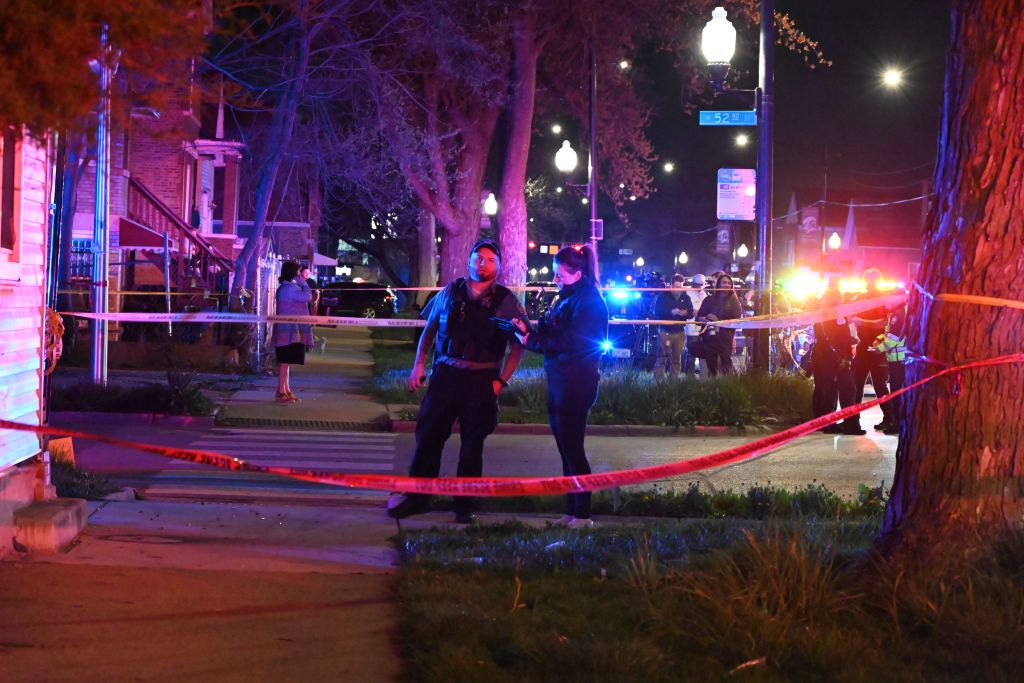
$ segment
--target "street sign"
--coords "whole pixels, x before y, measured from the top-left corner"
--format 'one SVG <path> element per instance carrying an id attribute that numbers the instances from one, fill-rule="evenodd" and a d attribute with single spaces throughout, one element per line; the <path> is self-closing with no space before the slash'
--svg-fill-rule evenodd
<path id="1" fill-rule="evenodd" d="M 756 126 L 757 122 L 756 111 L 699 111 L 699 125 L 704 126 Z"/>
<path id="2" fill-rule="evenodd" d="M 604 236 L 604 230 L 603 219 L 591 219 L 590 223 L 591 227 L 591 238 L 594 240 L 603 240 Z"/>
<path id="3" fill-rule="evenodd" d="M 617 251 L 619 255 L 624 255 L 629 256 L 633 255 L 633 249 L 629 248 L 621 248 Z"/>
<path id="4" fill-rule="evenodd" d="M 719 169 L 717 179 L 717 216 L 719 220 L 734 220 L 751 221 L 755 220 L 756 173 L 754 169 Z"/>

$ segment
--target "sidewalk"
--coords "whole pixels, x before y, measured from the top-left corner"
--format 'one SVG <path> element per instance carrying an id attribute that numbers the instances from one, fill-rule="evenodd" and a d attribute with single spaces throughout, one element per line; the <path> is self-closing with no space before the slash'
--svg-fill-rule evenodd
<path id="1" fill-rule="evenodd" d="M 315 327 L 315 336 L 327 338 L 323 354 L 317 349 L 306 355 L 306 365 L 291 367 L 291 387 L 303 402 L 292 404 L 276 403 L 274 399 L 277 383 L 276 375 L 257 378 L 249 388 L 234 392 L 217 414 L 217 425 L 248 427 L 258 426 L 357 431 L 386 431 L 390 421 L 386 408 L 363 394 L 355 393 L 364 381 L 373 374 L 373 362 L 369 352 L 372 345 L 369 327 Z"/>
<path id="2" fill-rule="evenodd" d="M 393 681 L 400 675 L 397 623 L 399 606 L 393 603 L 391 580 L 397 557 L 391 539 L 399 528 L 380 508 L 361 505 L 318 506 L 150 501 L 90 503 L 90 524 L 73 547 L 61 554 L 31 553 L 0 562 L 0 679 L 6 683 L 97 680 L 180 681 Z M 436 512 L 403 521 L 404 529 L 449 524 L 451 513 Z M 483 523 L 496 523 L 516 515 L 483 515 Z M 542 526 L 551 516 L 528 516 L 526 522 Z"/>

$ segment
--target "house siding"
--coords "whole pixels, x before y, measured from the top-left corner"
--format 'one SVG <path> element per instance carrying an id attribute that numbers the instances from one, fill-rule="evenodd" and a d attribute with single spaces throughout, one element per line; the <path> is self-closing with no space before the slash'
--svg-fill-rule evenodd
<path id="1" fill-rule="evenodd" d="M 46 147 L 25 137 L 20 146 L 19 161 L 20 168 L 15 171 L 17 239 L 14 251 L 8 258 L 0 284 L 0 418 L 35 425 L 42 424 L 42 347 L 44 312 L 44 274 L 48 192 L 48 173 L 49 161 Z M 35 456 L 41 451 L 39 439 L 35 434 L 0 429 L 0 477 L 11 467 Z"/>

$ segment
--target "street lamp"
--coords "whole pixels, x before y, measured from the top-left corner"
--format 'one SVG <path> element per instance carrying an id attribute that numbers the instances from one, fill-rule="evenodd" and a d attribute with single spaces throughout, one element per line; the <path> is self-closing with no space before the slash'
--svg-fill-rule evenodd
<path id="1" fill-rule="evenodd" d="M 731 60 L 735 51 L 736 31 L 732 24 L 726 17 L 727 13 L 723 7 L 716 7 L 712 13 L 712 20 L 707 23 L 702 32 L 702 51 L 708 63 L 711 81 L 716 91 L 720 90 L 729 73 Z"/>
<path id="2" fill-rule="evenodd" d="M 760 291 L 758 299 L 758 313 L 767 314 L 772 311 L 772 239 L 771 222 L 772 208 L 773 118 L 774 96 L 773 72 L 774 68 L 774 0 L 760 0 L 760 28 L 759 83 L 754 93 L 758 132 L 758 157 L 756 178 L 755 211 L 757 222 L 757 284 Z M 736 31 L 726 17 L 725 9 L 717 6 L 712 13 L 712 18 L 704 28 L 702 35 L 702 49 L 708 61 L 710 80 L 718 91 L 728 74 L 729 63 L 735 51 Z M 755 345 L 755 363 L 762 369 L 771 370 L 770 347 L 771 330 L 757 337 Z"/>
<path id="3" fill-rule="evenodd" d="M 667 173 L 671 173 L 675 170 L 675 166 L 673 162 L 666 162 L 663 166 L 664 171 Z"/>
<path id="4" fill-rule="evenodd" d="M 738 134 L 735 139 L 735 144 L 740 147 L 745 147 L 749 142 L 749 137 L 745 134 Z"/>
<path id="5" fill-rule="evenodd" d="M 901 70 L 893 67 L 889 67 L 884 70 L 882 74 L 882 82 L 884 86 L 890 89 L 898 89 L 903 83 L 903 74 Z"/>
<path id="6" fill-rule="evenodd" d="M 677 261 L 681 265 L 686 265 L 688 262 L 688 254 L 684 251 L 679 254 Z"/>
<path id="7" fill-rule="evenodd" d="M 834 251 L 840 249 L 841 245 L 841 239 L 837 232 L 833 232 L 828 240 L 828 248 Z"/>
<path id="8" fill-rule="evenodd" d="M 561 125 L 557 123 L 556 123 L 551 126 L 551 132 L 556 135 L 560 134 L 561 133 L 563 129 Z"/>
<path id="9" fill-rule="evenodd" d="M 488 194 L 487 198 L 485 199 L 483 208 L 486 215 L 491 216 L 495 216 L 498 210 L 498 206 L 496 198 L 493 192 Z"/>
<path id="10" fill-rule="evenodd" d="M 564 174 L 568 174 L 573 172 L 577 166 L 578 162 L 578 156 L 568 140 L 564 140 L 560 149 L 556 152 L 555 159 L 555 164 L 557 169 Z"/>
<path id="11" fill-rule="evenodd" d="M 748 247 L 744 244 L 740 244 L 736 251 L 736 255 L 741 259 L 745 259 L 749 255 L 749 251 Z"/>

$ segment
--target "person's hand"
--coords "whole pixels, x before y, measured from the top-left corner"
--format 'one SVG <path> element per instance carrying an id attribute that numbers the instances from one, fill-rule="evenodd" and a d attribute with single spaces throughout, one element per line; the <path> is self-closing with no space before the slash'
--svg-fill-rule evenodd
<path id="1" fill-rule="evenodd" d="M 681 316 L 683 315 L 683 311 L 678 308 L 674 308 L 671 310 L 671 314 L 677 316 Z"/>
<path id="2" fill-rule="evenodd" d="M 517 318 L 513 318 L 512 321 L 513 325 L 520 331 L 515 334 L 520 343 L 525 346 L 529 336 L 526 324 L 521 320 Z"/>
<path id="3" fill-rule="evenodd" d="M 411 371 L 407 380 L 407 388 L 410 392 L 414 392 L 426 385 L 425 367 L 422 365 L 416 365 Z"/>
<path id="4" fill-rule="evenodd" d="M 499 380 L 493 380 L 492 383 L 493 390 L 495 397 L 499 396 L 504 386 Z"/>
<path id="5" fill-rule="evenodd" d="M 706 320 L 710 322 L 718 321 L 720 319 L 714 314 L 707 314 L 706 316 Z"/>

